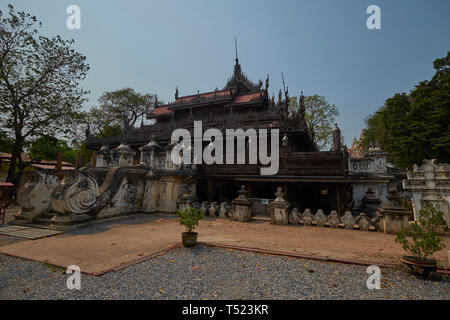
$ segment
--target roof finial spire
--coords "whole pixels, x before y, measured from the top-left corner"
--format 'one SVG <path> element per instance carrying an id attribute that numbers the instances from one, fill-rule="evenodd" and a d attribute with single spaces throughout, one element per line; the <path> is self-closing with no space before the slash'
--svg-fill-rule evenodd
<path id="1" fill-rule="evenodd" d="M 235 59 L 237 65 L 238 63 L 238 56 L 237 45 L 237 41 L 235 36 L 235 50 L 236 58 Z"/>

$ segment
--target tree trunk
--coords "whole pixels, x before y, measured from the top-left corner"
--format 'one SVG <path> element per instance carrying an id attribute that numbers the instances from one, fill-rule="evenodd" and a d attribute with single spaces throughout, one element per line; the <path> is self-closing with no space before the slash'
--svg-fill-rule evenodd
<path id="1" fill-rule="evenodd" d="M 20 155 L 20 152 L 17 152 L 16 148 L 14 148 L 11 158 L 9 166 L 9 168 L 6 180 L 8 182 L 14 183 L 15 181 L 15 170 L 17 166 L 17 160 Z"/>

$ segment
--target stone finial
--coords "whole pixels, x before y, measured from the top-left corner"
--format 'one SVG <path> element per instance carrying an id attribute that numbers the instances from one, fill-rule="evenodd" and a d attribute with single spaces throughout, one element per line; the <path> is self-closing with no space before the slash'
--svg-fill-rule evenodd
<path id="1" fill-rule="evenodd" d="M 374 228 L 370 220 L 366 217 L 365 213 L 360 213 L 360 215 L 355 219 L 356 223 L 359 227 L 360 230 L 365 231 L 373 230 Z"/>
<path id="2" fill-rule="evenodd" d="M 343 217 L 342 218 L 342 222 L 345 228 L 350 230 L 354 228 L 353 227 L 355 223 L 355 219 L 350 211 L 346 211 Z"/>
<path id="3" fill-rule="evenodd" d="M 309 208 L 305 210 L 301 216 L 301 222 L 306 225 L 311 225 L 312 221 L 313 221 L 313 217 L 311 212 Z"/>
<path id="4" fill-rule="evenodd" d="M 322 209 L 319 209 L 314 216 L 314 220 L 313 220 L 317 226 L 322 227 L 324 227 L 325 226 L 326 218 Z"/>
<path id="5" fill-rule="evenodd" d="M 301 217 L 300 216 L 300 212 L 299 214 L 298 208 L 293 208 L 290 214 L 289 215 L 289 223 L 292 224 L 297 225 L 300 221 Z"/>
<path id="6" fill-rule="evenodd" d="M 289 139 L 285 133 L 282 139 L 282 146 L 284 147 L 288 147 L 289 143 Z"/>
<path id="7" fill-rule="evenodd" d="M 243 199 L 247 199 L 247 196 L 248 192 L 245 186 L 246 185 L 242 185 L 239 191 L 238 190 L 239 197 L 237 198 Z"/>
<path id="8" fill-rule="evenodd" d="M 275 192 L 276 199 L 274 201 L 280 202 L 285 201 L 285 197 L 284 199 L 285 193 L 284 194 L 283 189 L 280 187 L 278 187 L 277 190 L 276 194 Z"/>
<path id="9" fill-rule="evenodd" d="M 333 210 L 327 217 L 327 222 L 329 226 L 333 228 L 337 228 L 340 222 L 338 213 L 336 212 L 338 211 Z"/>
<path id="10" fill-rule="evenodd" d="M 229 206 L 228 202 L 222 202 L 220 205 L 218 212 L 220 218 L 228 218 Z"/>
<path id="11" fill-rule="evenodd" d="M 216 217 L 217 215 L 218 208 L 217 203 L 218 202 L 211 202 L 211 204 L 209 208 L 208 209 L 208 216 L 211 217 Z"/>
<path id="12" fill-rule="evenodd" d="M 156 142 L 155 137 L 156 136 L 152 135 L 150 140 L 149 143 L 141 147 L 140 150 L 146 150 L 158 148 L 161 148 L 161 146 Z"/>
<path id="13" fill-rule="evenodd" d="M 342 147 L 341 144 L 341 132 L 339 128 L 335 122 L 334 128 L 332 130 L 332 146 L 331 151 L 340 151 Z"/>

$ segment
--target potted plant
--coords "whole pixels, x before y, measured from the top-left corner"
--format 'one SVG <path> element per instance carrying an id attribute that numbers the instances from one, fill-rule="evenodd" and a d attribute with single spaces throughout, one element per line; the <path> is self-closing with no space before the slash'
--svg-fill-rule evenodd
<path id="1" fill-rule="evenodd" d="M 410 256 L 403 256 L 403 261 L 410 269 L 413 274 L 428 277 L 432 272 L 436 272 L 437 266 L 437 260 L 429 258 L 434 253 L 444 248 L 443 239 L 439 234 L 449 230 L 446 222 L 443 217 L 443 212 L 437 210 L 432 204 L 428 203 L 423 209 L 419 211 L 418 220 L 411 223 L 409 227 L 403 228 L 403 230 L 397 233 L 395 241 L 401 244 L 404 251 L 412 255 Z"/>
<path id="2" fill-rule="evenodd" d="M 178 210 L 178 215 L 180 224 L 186 227 L 186 232 L 182 232 L 182 242 L 184 247 L 191 247 L 196 245 L 197 241 L 197 237 L 198 233 L 191 231 L 198 225 L 198 221 L 203 218 L 203 214 L 198 210 L 197 210 L 192 207 L 184 210 Z"/>

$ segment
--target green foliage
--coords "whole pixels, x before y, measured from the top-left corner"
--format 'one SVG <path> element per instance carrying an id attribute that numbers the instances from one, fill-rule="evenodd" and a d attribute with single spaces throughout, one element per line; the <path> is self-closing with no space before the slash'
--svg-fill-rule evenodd
<path id="1" fill-rule="evenodd" d="M 401 232 L 397 232 L 395 241 L 401 244 L 404 251 L 419 258 L 420 261 L 426 261 L 427 257 L 431 256 L 436 252 L 444 248 L 443 238 L 439 236 L 439 232 L 448 231 L 448 227 L 443 217 L 443 212 L 437 210 L 432 204 L 428 203 L 419 213 L 419 217 L 418 221 L 414 221 L 410 226 L 405 228 Z M 411 237 L 411 241 L 406 238 Z"/>
<path id="2" fill-rule="evenodd" d="M 81 153 L 82 156 L 85 161 L 88 161 L 92 158 L 93 150 L 87 149 L 86 146 L 85 141 L 84 141 L 80 143 L 81 144 L 75 143 L 77 149 L 76 151 Z"/>
<path id="3" fill-rule="evenodd" d="M 185 226 L 186 230 L 186 232 L 191 233 L 193 229 L 197 226 L 198 226 L 198 221 L 202 219 L 203 218 L 203 214 L 198 210 L 197 210 L 192 207 L 191 207 L 187 210 L 180 210 L 176 211 L 178 212 L 179 221 L 181 225 Z"/>
<path id="4" fill-rule="evenodd" d="M 8 138 L 6 134 L 2 132 L 0 132 L 0 152 L 8 153 L 12 153 L 12 152 L 14 148 L 14 140 L 10 138 Z"/>
<path id="5" fill-rule="evenodd" d="M 365 120 L 366 127 L 363 131 L 362 147 L 368 148 L 370 143 L 374 143 L 378 142 L 383 150 L 385 149 L 386 129 L 384 122 L 384 113 L 380 110 L 379 110 Z"/>
<path id="6" fill-rule="evenodd" d="M 109 92 L 104 92 L 98 100 L 100 106 L 91 108 L 87 115 L 87 121 L 92 127 L 94 133 L 101 137 L 115 136 L 121 134 L 124 126 L 135 126 L 139 120 L 143 120 L 146 113 L 150 111 L 153 105 L 154 95 L 148 94 L 142 94 L 135 92 L 131 87 Z"/>
<path id="7" fill-rule="evenodd" d="M 12 5 L 8 5 L 9 16 L 4 15 L 0 10 L 0 127 L 14 142 L 10 169 L 7 181 L 17 181 L 15 171 L 17 164 L 21 167 L 20 155 L 27 144 L 37 137 L 48 135 L 70 136 L 76 132 L 83 117 L 81 106 L 86 100 L 85 96 L 88 92 L 81 88 L 81 83 L 86 77 L 90 65 L 86 64 L 86 57 L 77 52 L 72 48 L 74 40 L 64 40 L 59 36 L 48 38 L 39 34 L 38 28 L 42 26 L 33 15 L 28 13 L 15 11 Z"/>
<path id="8" fill-rule="evenodd" d="M 314 130 L 315 141 L 314 141 L 320 150 L 326 150 L 329 146 L 332 140 L 332 129 L 336 119 L 339 115 L 339 111 L 336 105 L 328 103 L 325 97 L 316 94 L 314 95 L 304 97 L 305 113 L 305 118 L 310 135 Z M 290 97 L 290 108 L 292 112 L 296 112 L 298 108 L 298 101 L 297 97 Z"/>
<path id="9" fill-rule="evenodd" d="M 415 164 L 422 164 L 424 159 L 436 159 L 442 163 L 450 163 L 450 50 L 445 58 L 434 60 L 435 76 L 429 81 L 422 81 L 408 94 L 396 94 L 391 98 L 387 99 L 385 105 L 366 120 L 366 127 L 363 131 L 364 135 L 363 145 L 367 146 L 371 142 L 379 142 L 382 148 L 389 152 L 389 161 L 400 168 L 410 168 Z"/>
<path id="10" fill-rule="evenodd" d="M 56 161 L 58 152 L 62 152 L 63 156 L 63 160 L 74 164 L 76 160 L 76 151 L 71 149 L 68 145 L 66 141 L 58 139 L 52 136 L 47 136 L 47 135 L 39 138 L 32 142 L 30 147 L 29 152 L 30 157 L 33 162 L 38 162 L 42 160 Z"/>

